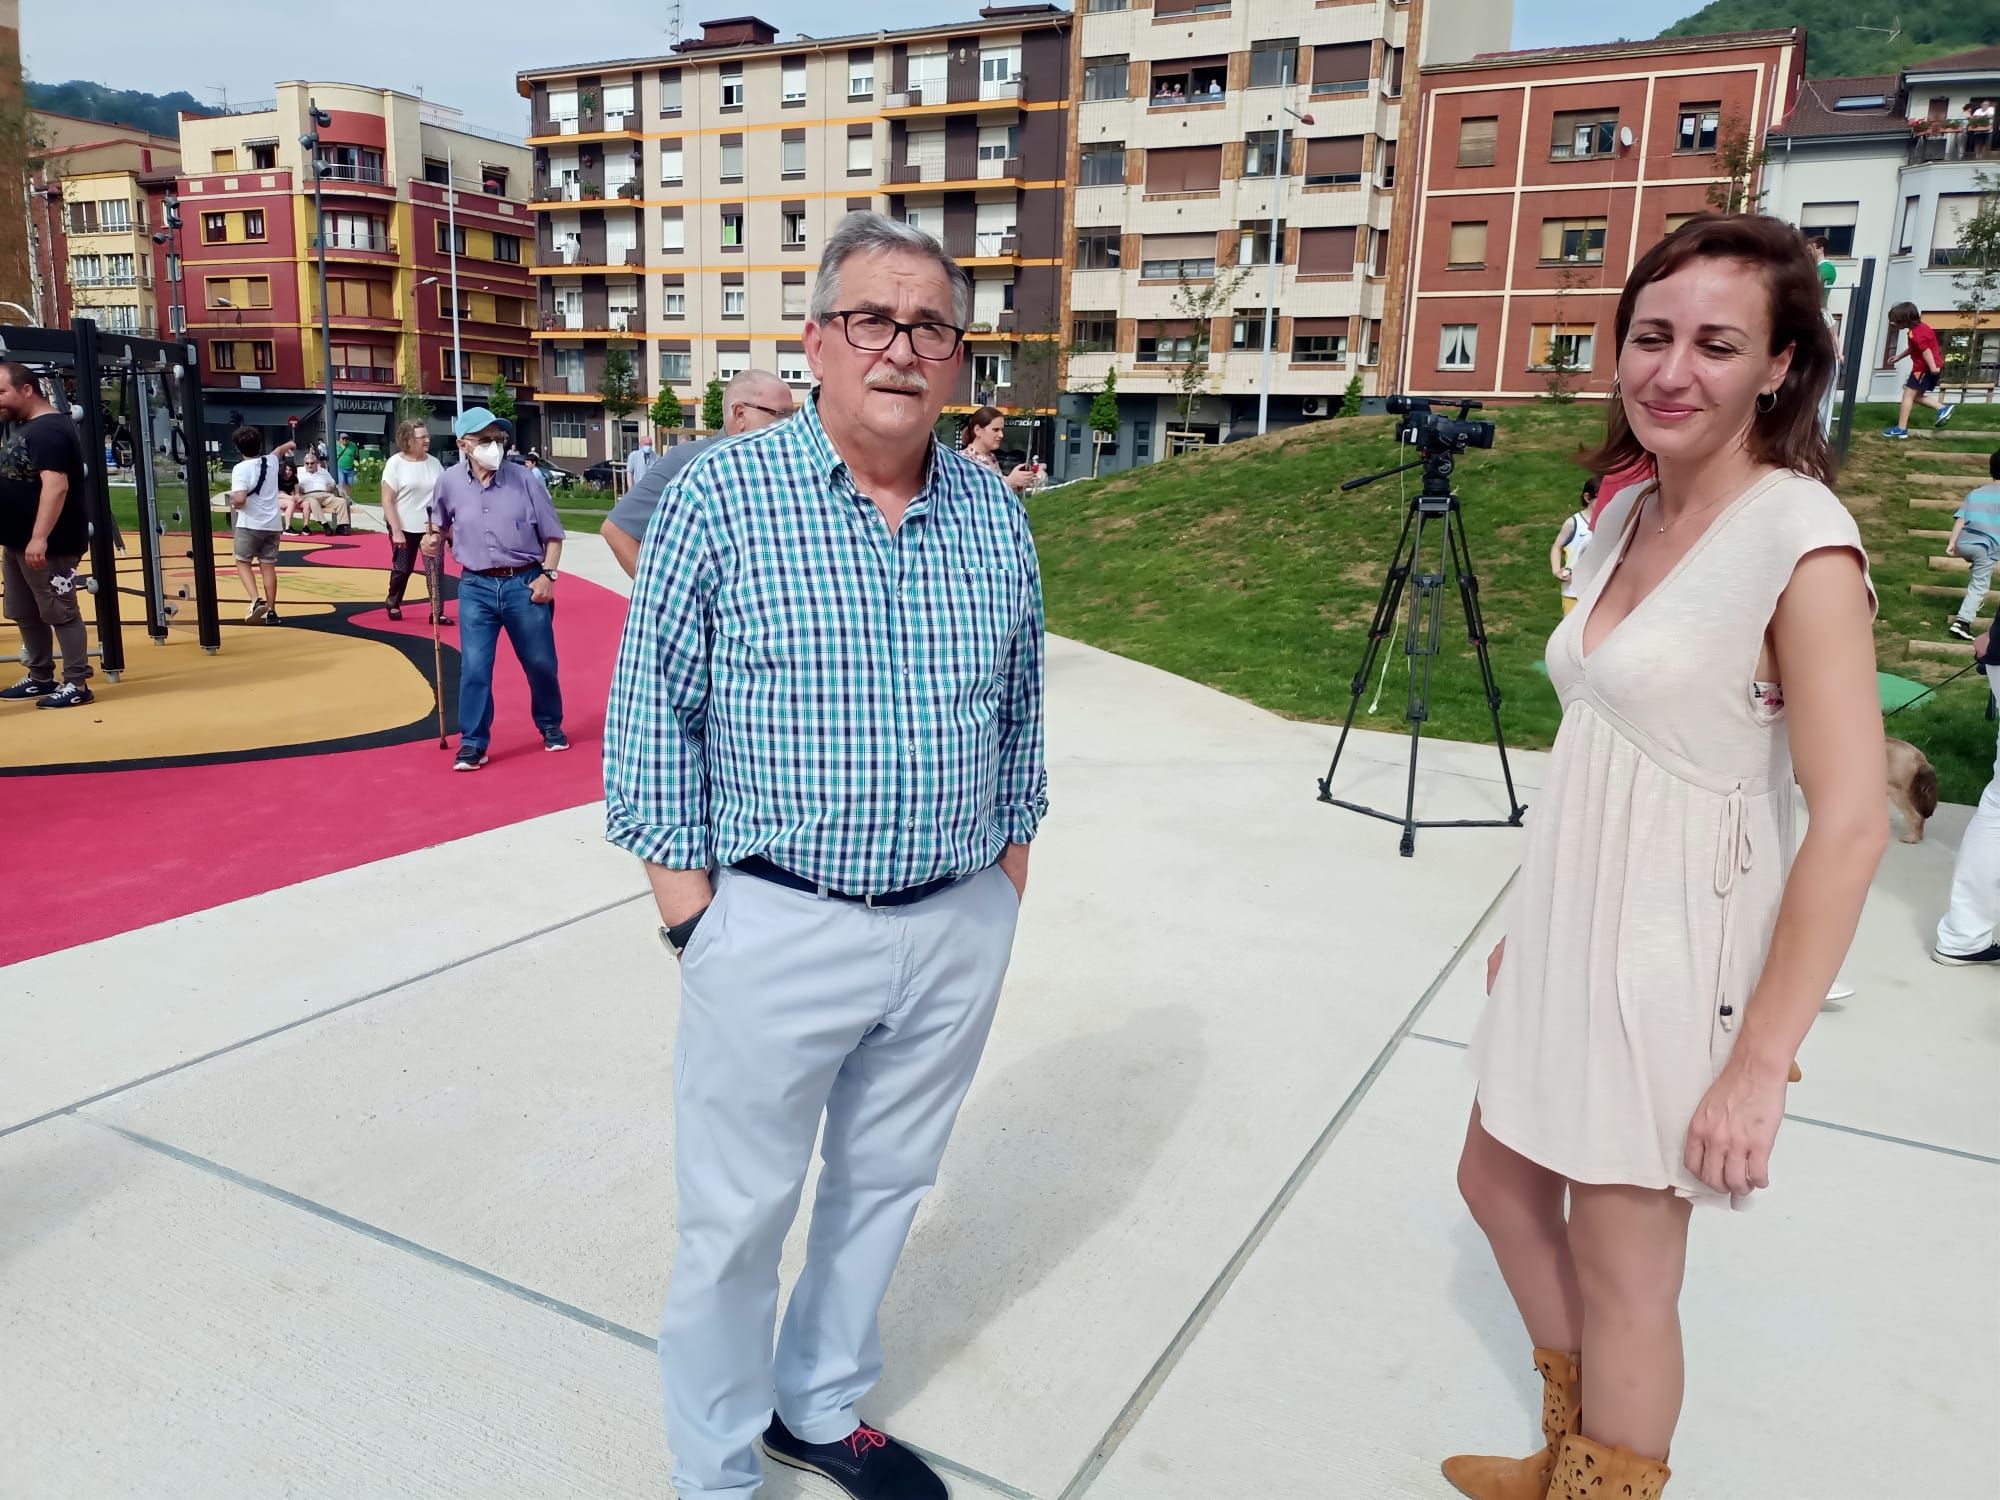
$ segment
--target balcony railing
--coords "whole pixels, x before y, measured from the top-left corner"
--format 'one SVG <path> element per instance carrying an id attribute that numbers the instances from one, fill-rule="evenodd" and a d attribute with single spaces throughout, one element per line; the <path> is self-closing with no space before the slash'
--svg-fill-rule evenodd
<path id="1" fill-rule="evenodd" d="M 608 328 L 614 332 L 634 332 L 643 331 L 645 325 L 643 315 L 640 309 L 636 307 L 628 308 L 613 308 L 608 311 Z"/>
<path id="2" fill-rule="evenodd" d="M 1975 127 L 1945 128 L 1913 135 L 1909 144 L 1907 165 L 2000 160 L 2000 142 L 1991 123 Z"/>
<path id="3" fill-rule="evenodd" d="M 582 310 L 545 312 L 541 319 L 540 326 L 543 331 L 579 331 L 585 328 L 585 320 Z"/>
<path id="4" fill-rule="evenodd" d="M 333 251 L 358 251 L 389 254 L 396 254 L 397 247 L 394 241 L 386 236 L 365 235 L 346 233 L 335 233 L 324 237 L 326 249 Z M 309 236 L 309 248 L 315 250 L 320 249 L 321 235 Z"/>
<path id="5" fill-rule="evenodd" d="M 370 365 L 334 365 L 334 376 L 335 380 L 356 383 L 390 384 L 395 382 L 395 372 L 391 367 Z"/>
<path id="6" fill-rule="evenodd" d="M 886 177 L 891 184 L 986 179 L 1019 178 L 1022 171 L 1022 158 L 982 158 L 975 155 L 954 155 L 941 162 L 914 163 L 893 161 L 886 163 Z"/>
<path id="7" fill-rule="evenodd" d="M 892 110 L 946 104 L 1019 103 L 1023 92 L 1021 75 L 1016 74 L 1006 80 L 965 79 L 934 87 L 914 87 L 887 96 L 886 107 Z"/>
<path id="8" fill-rule="evenodd" d="M 151 274 L 135 273 L 109 273 L 104 280 L 104 285 L 116 288 L 139 288 L 150 289 L 153 284 Z"/>
<path id="9" fill-rule="evenodd" d="M 542 389 L 557 394 L 581 395 L 587 393 L 588 388 L 586 375 L 578 370 L 565 373 L 558 373 L 552 377 L 550 384 Z"/>
<path id="10" fill-rule="evenodd" d="M 384 169 L 376 167 L 327 161 L 318 163 L 321 179 L 328 181 L 344 181 L 383 185 L 387 180 Z"/>
<path id="11" fill-rule="evenodd" d="M 69 284 L 74 288 L 97 288 L 107 285 L 106 278 L 102 272 L 81 274 L 72 273 Z"/>

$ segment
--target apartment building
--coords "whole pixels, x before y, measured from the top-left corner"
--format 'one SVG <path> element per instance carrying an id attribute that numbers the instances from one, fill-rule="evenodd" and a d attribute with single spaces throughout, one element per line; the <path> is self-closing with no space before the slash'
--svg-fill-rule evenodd
<path id="1" fill-rule="evenodd" d="M 891 212 L 934 233 L 977 279 L 967 361 L 950 405 L 962 411 L 989 399 L 1026 417 L 1051 413 L 1059 386 L 1061 262 L 1069 81 L 1068 12 L 1047 4 L 987 6 L 970 21 L 787 42 L 755 16 L 712 21 L 665 56 L 524 70 L 517 81 L 531 108 L 543 397 L 549 412 L 550 454 L 559 461 L 619 458 L 636 444 L 657 391 L 671 388 L 694 423 L 706 383 L 755 366 L 774 370 L 803 396 L 811 384 L 801 334 L 824 239 L 849 210 Z M 607 415 L 602 388 L 614 348 L 632 362 L 639 405 L 624 415 Z"/>
<path id="2" fill-rule="evenodd" d="M 156 337 L 168 327 L 165 264 L 148 232 L 158 227 L 179 160 L 177 140 L 127 127 L 36 111 L 28 124 L 40 147 L 25 181 L 31 302 L 44 326 L 67 327 L 73 313 L 84 312 L 104 327 Z"/>
<path id="3" fill-rule="evenodd" d="M 1390 248 L 1400 145 L 1411 125 L 1415 81 L 1424 68 L 1508 41 L 1513 6 L 1497 0 L 1088 0 L 1075 26 L 1072 65 L 1080 85 L 1070 163 L 1075 184 L 1067 292 L 1070 355 L 1055 472 L 1060 478 L 1154 461 L 1184 442 L 1218 442 L 1255 432 L 1265 376 L 1264 309 L 1274 306 L 1268 421 L 1278 427 L 1330 414 L 1355 375 L 1369 395 L 1384 393 L 1385 333 L 1398 307 Z M 1092 396 L 1115 371 L 1120 431 L 1097 453 L 1085 420 Z M 1182 426 L 1181 403 L 1191 380 L 1200 385 Z"/>
<path id="4" fill-rule="evenodd" d="M 2000 318 L 1989 308 L 1977 322 L 1963 310 L 1961 231 L 1981 203 L 1981 173 L 2000 180 L 2000 140 L 1996 139 L 1996 107 L 2000 107 L 2000 46 L 1926 60 L 1896 75 L 1806 81 L 1797 109 L 1771 135 L 1764 208 L 1828 239 L 1828 252 L 1840 273 L 1829 308 L 1845 325 L 1866 259 L 1876 261 L 1864 345 L 1871 355 L 1858 390 L 1860 400 L 1896 400 L 1909 367 L 1895 362 L 1903 342 L 1887 328 L 1886 310 L 1896 302 L 1911 301 L 1940 333 L 1948 368 L 1973 400 L 1991 400 L 2000 377 Z"/>
<path id="5" fill-rule="evenodd" d="M 1411 158 L 1420 175 L 1408 234 L 1391 252 L 1406 261 L 1409 290 L 1398 382 L 1409 390 L 1492 399 L 1534 398 L 1560 384 L 1576 395 L 1602 397 L 1615 379 L 1614 315 L 1625 279 L 1640 255 L 1689 216 L 1731 203 L 1754 210 L 1763 187 L 1753 163 L 1801 95 L 1806 33 L 1791 29 L 1483 55 L 1426 74 Z"/>
<path id="6" fill-rule="evenodd" d="M 182 117 L 179 254 L 183 257 L 187 329 L 200 345 L 202 379 L 215 395 L 208 404 L 212 429 L 223 430 L 246 422 L 282 431 L 295 418 L 304 437 L 321 434 L 325 350 L 331 346 L 336 428 L 378 443 L 391 438 L 400 390 L 413 380 L 440 419 L 450 416 L 462 389 L 467 406 L 483 399 L 497 377 L 515 395 L 524 442 L 535 440 L 533 341 L 532 223 L 525 200 L 530 158 L 525 146 L 463 124 L 457 111 L 395 91 L 351 83 L 282 82 L 270 107 L 210 118 Z M 321 337 L 320 228 L 314 201 L 315 164 L 304 145 L 313 101 L 332 118 L 318 133 L 329 341 Z"/>

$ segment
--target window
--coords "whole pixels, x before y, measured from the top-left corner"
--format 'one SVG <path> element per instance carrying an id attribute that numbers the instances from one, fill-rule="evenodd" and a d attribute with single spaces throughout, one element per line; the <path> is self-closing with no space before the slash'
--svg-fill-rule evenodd
<path id="1" fill-rule="evenodd" d="M 1279 131 L 1272 130 L 1249 133 L 1245 139 L 1243 178 L 1260 178 L 1279 175 Z"/>
<path id="2" fill-rule="evenodd" d="M 1664 233 L 1671 234 L 1693 219 L 1700 216 L 1700 211 L 1672 213 L 1665 216 L 1664 225 Z"/>
<path id="3" fill-rule="evenodd" d="M 808 387 L 812 384 L 810 368 L 805 355 L 801 352 L 780 352 L 777 357 L 777 372 L 781 380 L 789 386 Z"/>
<path id="4" fill-rule="evenodd" d="M 1716 149 L 1719 126 L 1719 103 L 1681 105 L 1678 117 L 1676 150 L 1682 152 L 1712 152 Z"/>
<path id="5" fill-rule="evenodd" d="M 1298 81 L 1297 37 L 1256 41 L 1251 46 L 1249 87 L 1275 86 Z"/>
<path id="6" fill-rule="evenodd" d="M 977 159 L 982 162 L 1002 162 L 1019 155 L 1019 125 L 1004 125 L 1000 126 L 981 126 L 977 139 Z M 981 167 L 982 175 L 989 170 L 999 175 L 1001 168 L 989 169 Z"/>
<path id="7" fill-rule="evenodd" d="M 686 351 L 662 351 L 659 357 L 659 378 L 662 383 L 673 384 L 683 384 L 691 381 L 691 353 Z"/>
<path id="8" fill-rule="evenodd" d="M 1128 7 L 1128 0 L 1087 0 L 1086 13 L 1108 13 L 1125 11 Z"/>
<path id="9" fill-rule="evenodd" d="M 498 370 L 502 379 L 511 384 L 524 383 L 526 379 L 525 358 L 520 356 L 500 355 L 498 359 Z"/>
<path id="10" fill-rule="evenodd" d="M 682 111 L 682 79 L 679 69 L 662 69 L 658 76 L 660 96 L 660 113 L 663 117 L 680 115 Z"/>
<path id="11" fill-rule="evenodd" d="M 948 54 L 943 47 L 934 47 L 925 51 L 911 51 L 907 58 L 906 77 L 906 91 L 924 103 L 946 103 L 947 86 Z"/>
<path id="12" fill-rule="evenodd" d="M 1079 314 L 1074 318 L 1071 328 L 1071 352 L 1077 354 L 1113 352 L 1116 342 L 1116 318 L 1112 314 L 1093 312 Z"/>
<path id="13" fill-rule="evenodd" d="M 1808 203 L 1803 205 L 1799 219 L 1800 232 L 1807 237 L 1820 236 L 1826 239 L 1826 253 L 1829 258 L 1848 258 L 1853 256 L 1858 203 Z"/>
<path id="14" fill-rule="evenodd" d="M 848 94 L 850 99 L 871 98 L 875 92 L 874 71 L 874 55 L 872 50 L 850 52 L 849 65 Z"/>
<path id="15" fill-rule="evenodd" d="M 1457 165 L 1462 168 L 1494 166 L 1496 158 L 1498 117 L 1469 117 L 1460 120 Z"/>
<path id="16" fill-rule="evenodd" d="M 167 279 L 170 283 L 177 284 L 183 280 L 183 268 L 180 256 L 169 252 L 165 258 Z"/>
<path id="17" fill-rule="evenodd" d="M 980 55 L 981 97 L 988 99 L 1009 97 L 1021 78 L 1020 52 L 1017 45 L 982 49 Z"/>
<path id="18" fill-rule="evenodd" d="M 716 371 L 716 376 L 726 383 L 748 368 L 748 354 L 740 352 L 718 353 Z"/>
<path id="19" fill-rule="evenodd" d="M 258 144 L 250 147 L 251 167 L 255 170 L 274 170 L 277 164 L 275 144 Z"/>
<path id="20" fill-rule="evenodd" d="M 558 133 L 575 133 L 579 104 L 579 93 L 575 88 L 550 89 L 547 97 L 548 103 L 549 119 L 557 128 Z"/>
<path id="21" fill-rule="evenodd" d="M 588 453 L 586 421 L 582 415 L 552 411 L 547 418 L 551 455 L 558 457 L 586 457 Z"/>
<path id="22" fill-rule="evenodd" d="M 720 73 L 721 100 L 720 107 L 726 110 L 742 109 L 745 101 L 745 91 L 742 73 L 742 63 L 723 64 Z"/>
<path id="23" fill-rule="evenodd" d="M 1146 280 L 1205 280 L 1214 278 L 1216 267 L 1216 239 L 1212 233 L 1146 235 L 1143 241 L 1141 277 Z"/>
<path id="24" fill-rule="evenodd" d="M 1282 260 L 1283 250 L 1287 235 L 1287 222 L 1280 219 L 1274 241 L 1269 220 L 1240 222 L 1237 261 L 1238 266 L 1268 265 L 1275 259 Z"/>
<path id="25" fill-rule="evenodd" d="M 1123 185 L 1125 178 L 1125 151 L 1123 141 L 1093 143 L 1082 146 L 1080 153 L 1081 186 Z"/>
<path id="26" fill-rule="evenodd" d="M 1307 187 L 1358 184 L 1362 179 L 1363 136 L 1350 136 L 1313 139 L 1306 142 L 1305 180 Z"/>
<path id="27" fill-rule="evenodd" d="M 734 211 L 724 211 L 720 217 L 721 243 L 724 248 L 741 248 L 743 243 L 743 212 L 739 209 Z"/>
<path id="28" fill-rule="evenodd" d="M 1365 337 L 1362 364 L 1373 367 L 1378 364 L 1380 357 L 1381 319 L 1370 319 L 1365 326 Z"/>
<path id="29" fill-rule="evenodd" d="M 1397 155 L 1397 142 L 1393 140 L 1378 140 L 1377 167 L 1379 185 L 1385 189 L 1394 189 Z"/>
<path id="30" fill-rule="evenodd" d="M 975 354 L 973 358 L 973 382 L 976 395 L 983 393 L 990 395 L 1000 389 L 1011 385 L 1011 357 L 1004 354 Z"/>
<path id="31" fill-rule="evenodd" d="M 236 366 L 236 346 L 232 342 L 217 340 L 210 344 L 211 358 L 214 367 L 219 370 L 234 370 Z"/>
<path id="32" fill-rule="evenodd" d="M 1359 42 L 1347 44 L 1316 46 L 1313 50 L 1312 93 L 1316 96 L 1334 95 L 1367 91 L 1372 71 L 1372 43 Z"/>
<path id="33" fill-rule="evenodd" d="M 1558 367 L 1578 371 L 1588 371 L 1593 367 L 1595 327 L 1572 327 L 1565 325 L 1535 325 L 1532 330 L 1532 368 L 1545 369 Z"/>
<path id="34" fill-rule="evenodd" d="M 806 170 L 806 142 L 802 138 L 782 140 L 781 145 L 781 173 L 787 177 L 796 177 L 803 176 Z"/>
<path id="35" fill-rule="evenodd" d="M 99 202 L 99 228 L 104 231 L 120 231 L 129 229 L 131 225 L 129 202 L 122 200 L 104 200 Z M 261 210 L 258 215 L 261 222 Z"/>
<path id="36" fill-rule="evenodd" d="M 1295 334 L 1291 356 L 1292 362 L 1300 364 L 1345 364 L 1348 360 L 1348 340 L 1346 334 L 1312 333 Z"/>
<path id="37" fill-rule="evenodd" d="M 424 181 L 431 184 L 449 186 L 449 170 L 447 161 L 427 157 L 424 162 Z"/>
<path id="38" fill-rule="evenodd" d="M 169 331 L 177 335 L 184 334 L 186 330 L 185 308 L 178 300 L 169 304 Z"/>
<path id="39" fill-rule="evenodd" d="M 1471 222 L 1455 222 L 1450 225 L 1448 263 L 1451 268 L 1483 267 L 1486 259 L 1488 225 L 1486 221 Z"/>
<path id="40" fill-rule="evenodd" d="M 868 175 L 872 169 L 872 134 L 849 135 L 847 146 L 847 171 L 849 176 Z"/>
<path id="41" fill-rule="evenodd" d="M 1232 350 L 1262 351 L 1265 346 L 1265 313 L 1261 310 L 1248 310 L 1238 309 L 1234 315 L 1232 322 Z M 1271 321 L 1275 333 L 1275 315 Z"/>
<path id="42" fill-rule="evenodd" d="M 803 282 L 786 282 L 782 288 L 782 298 L 781 315 L 786 318 L 804 318 L 808 309 L 808 290 Z"/>
<path id="43" fill-rule="evenodd" d="M 613 121 L 621 121 L 635 112 L 635 89 L 631 81 L 604 84 L 602 96 L 603 113 L 608 124 Z"/>
<path id="44" fill-rule="evenodd" d="M 678 207 L 662 209 L 660 222 L 662 251 L 668 253 L 679 253 L 685 249 L 683 211 Z"/>
<path id="45" fill-rule="evenodd" d="M 782 103 L 788 105 L 804 104 L 807 96 L 806 63 L 804 58 L 786 58 L 782 65 Z"/>
<path id="46" fill-rule="evenodd" d="M 719 149 L 719 175 L 722 180 L 741 180 L 744 170 L 744 147 L 740 137 L 724 136 Z"/>
<path id="47" fill-rule="evenodd" d="M 449 348 L 440 349 L 440 366 L 442 378 L 449 380 L 454 379 L 453 354 Z M 459 368 L 456 372 L 456 377 L 462 379 L 472 379 L 472 359 L 470 355 L 463 355 L 459 363 Z"/>
<path id="48" fill-rule="evenodd" d="M 492 247 L 492 259 L 496 262 L 510 264 L 519 264 L 521 257 L 521 240 L 519 236 L 496 232 L 491 235 Z"/>
<path id="49" fill-rule="evenodd" d="M 1133 427 L 1134 456 L 1136 460 L 1145 461 L 1151 458 L 1151 442 L 1152 422 L 1144 420 L 1135 420 Z"/>
<path id="50" fill-rule="evenodd" d="M 683 288 L 673 288 L 663 291 L 663 317 L 679 319 L 686 317 L 686 294 Z"/>
<path id="51" fill-rule="evenodd" d="M 1129 59 L 1126 54 L 1088 58 L 1084 60 L 1084 97 L 1085 101 L 1125 99 L 1129 96 Z"/>
<path id="52" fill-rule="evenodd" d="M 1159 148 L 1148 150 L 1144 159 L 1146 176 L 1145 191 L 1148 195 L 1187 192 L 1214 192 L 1220 188 L 1221 146 Z"/>
<path id="53" fill-rule="evenodd" d="M 1601 218 L 1589 219 L 1547 219 L 1543 221 L 1540 255 L 1542 263 L 1566 263 L 1599 264 L 1603 262 L 1608 220 Z"/>
<path id="54" fill-rule="evenodd" d="M 467 250 L 467 231 L 462 227 L 455 230 L 445 220 L 438 220 L 435 226 L 437 253 L 464 256 Z"/>
<path id="55" fill-rule="evenodd" d="M 722 296 L 723 300 L 722 317 L 741 319 L 747 315 L 747 296 L 746 289 L 742 287 L 724 287 Z"/>
<path id="56" fill-rule="evenodd" d="M 1404 83 L 1404 64 L 1405 48 L 1389 47 L 1385 53 L 1386 64 L 1383 80 L 1383 92 L 1386 97 L 1394 98 L 1402 96 Z"/>
<path id="57" fill-rule="evenodd" d="M 783 215 L 783 245 L 803 247 L 807 243 L 806 216 L 805 211 L 785 211 Z"/>
<path id="58" fill-rule="evenodd" d="M 1473 369 L 1476 361 L 1477 337 L 1477 326 L 1470 324 L 1447 324 L 1442 328 L 1440 340 L 1439 369 L 1468 371 Z"/>
<path id="59" fill-rule="evenodd" d="M 684 147 L 678 142 L 661 147 L 661 183 L 673 185 L 682 183 L 684 179 Z"/>
<path id="60" fill-rule="evenodd" d="M 1302 230 L 1297 273 L 1302 276 L 1352 276 L 1356 266 L 1357 230 L 1351 226 L 1333 227 Z"/>
<path id="61" fill-rule="evenodd" d="M 1554 119 L 1550 159 L 1557 160 L 1584 159 L 1611 155 L 1616 150 L 1618 122 L 1617 111 L 1594 110 L 1590 111 L 1556 113 Z"/>
<path id="62" fill-rule="evenodd" d="M 1965 230 L 1980 211 L 1982 195 L 1978 193 L 1940 193 L 1937 200 L 1931 251 L 1928 263 L 1933 268 L 1969 265 L 1973 263 L 1976 252 L 1962 245 Z"/>
<path id="63" fill-rule="evenodd" d="M 1898 254 L 1904 255 L 1913 254 L 1915 239 L 1915 229 L 1920 201 L 1919 196 L 1913 195 L 1905 198 L 1900 230 Z"/>
<path id="64" fill-rule="evenodd" d="M 1184 364 L 1194 357 L 1198 346 L 1204 357 L 1208 349 L 1208 339 L 1205 333 L 1198 338 L 1186 331 L 1172 335 L 1163 334 L 1140 338 L 1136 341 L 1135 362 L 1140 364 L 1155 363 Z"/>

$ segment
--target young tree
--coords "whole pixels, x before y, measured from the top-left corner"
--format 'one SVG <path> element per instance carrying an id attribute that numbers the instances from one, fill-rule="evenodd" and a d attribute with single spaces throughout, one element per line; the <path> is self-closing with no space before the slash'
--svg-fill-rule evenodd
<path id="1" fill-rule="evenodd" d="M 1953 258 L 1958 270 L 1952 281 L 1960 296 L 1956 309 L 1966 317 L 1963 329 L 1953 331 L 1946 357 L 1947 377 L 1954 375 L 1964 397 L 1979 377 L 1979 352 L 1983 326 L 2000 305 L 2000 175 L 1982 171 L 1974 178 L 1980 197 L 1976 213 L 1960 222 Z"/>
<path id="2" fill-rule="evenodd" d="M 1361 416 L 1363 399 L 1363 383 L 1361 375 L 1357 372 L 1351 378 L 1345 390 L 1337 415 L 1341 417 Z"/>
<path id="3" fill-rule="evenodd" d="M 511 420 L 516 416 L 517 408 L 515 398 L 503 375 L 496 374 L 487 396 L 486 406 L 497 417 Z"/>
<path id="4" fill-rule="evenodd" d="M 1206 282 L 1193 282 L 1183 272 L 1174 299 L 1176 313 L 1192 325 L 1189 356 L 1172 377 L 1179 408 L 1180 432 L 1186 434 L 1193 406 L 1206 390 L 1211 352 L 1211 321 L 1233 307 L 1235 293 L 1249 272 L 1249 267 L 1240 267 L 1227 274 L 1220 274 Z"/>
<path id="5" fill-rule="evenodd" d="M 1574 267 L 1566 266 L 1557 274 L 1554 301 L 1554 320 L 1549 345 L 1542 368 L 1546 371 L 1546 390 L 1550 399 L 1558 403 L 1566 403 L 1574 399 L 1573 376 L 1575 365 L 1575 343 L 1564 338 L 1564 316 L 1569 295 L 1581 284 L 1582 279 Z"/>
<path id="6" fill-rule="evenodd" d="M 1705 195 L 1710 206 L 1721 212 L 1733 214 L 1753 211 L 1763 191 L 1757 184 L 1758 173 L 1768 158 L 1768 150 L 1754 145 L 1751 133 L 1742 116 L 1733 113 L 1723 121 L 1717 144 L 1719 174 L 1725 181 L 1710 184 Z"/>
<path id="7" fill-rule="evenodd" d="M 1103 446 L 1117 435 L 1119 424 L 1119 406 L 1116 391 L 1116 369 L 1107 370 L 1104 386 L 1095 394 L 1089 410 L 1087 422 L 1093 433 L 1093 455 L 1092 478 L 1097 477 Z"/>
<path id="8" fill-rule="evenodd" d="M 639 409 L 643 401 L 629 346 L 621 343 L 613 343 L 608 346 L 605 365 L 599 391 L 607 416 L 619 421 Z"/>
<path id="9" fill-rule="evenodd" d="M 724 385 L 720 377 L 711 379 L 704 391 L 702 407 L 702 424 L 704 429 L 710 432 L 720 432 L 725 422 Z"/>
<path id="10" fill-rule="evenodd" d="M 396 411 L 398 421 L 408 420 L 427 421 L 432 414 L 432 404 L 423 391 L 420 364 L 413 340 L 411 349 L 406 353 Z M 332 436 L 329 432 L 328 440 L 331 444 Z"/>
<path id="11" fill-rule="evenodd" d="M 656 432 L 678 429 L 683 425 L 685 419 L 683 406 L 677 394 L 671 387 L 662 385 L 650 408 L 649 417 Z"/>

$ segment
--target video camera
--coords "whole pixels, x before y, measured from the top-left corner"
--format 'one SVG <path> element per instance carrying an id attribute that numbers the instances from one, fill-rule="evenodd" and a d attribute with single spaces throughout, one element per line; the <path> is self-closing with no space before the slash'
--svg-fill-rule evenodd
<path id="1" fill-rule="evenodd" d="M 1495 444 L 1496 427 L 1492 421 L 1468 420 L 1469 413 L 1484 404 L 1476 400 L 1448 400 L 1443 404 L 1458 407 L 1457 418 L 1437 414 L 1433 409 L 1433 399 L 1403 395 L 1391 395 L 1386 402 L 1387 411 L 1404 418 L 1397 431 L 1397 441 L 1416 446 L 1423 455 L 1462 453 L 1469 448 L 1491 449 Z"/>

